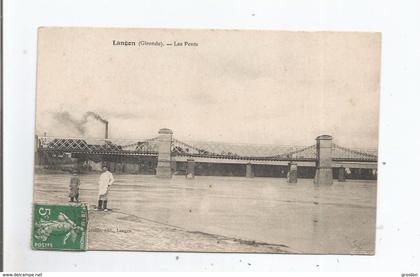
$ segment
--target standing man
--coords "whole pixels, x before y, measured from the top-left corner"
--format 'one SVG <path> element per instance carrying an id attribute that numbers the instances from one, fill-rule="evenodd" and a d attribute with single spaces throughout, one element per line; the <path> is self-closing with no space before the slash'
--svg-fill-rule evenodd
<path id="1" fill-rule="evenodd" d="M 115 181 L 113 176 L 111 172 L 107 170 L 109 169 L 108 168 L 105 164 L 102 169 L 103 171 L 99 178 L 98 185 L 99 192 L 98 193 L 98 204 L 95 210 L 99 210 L 108 211 L 107 206 L 109 188 L 114 182 Z"/>

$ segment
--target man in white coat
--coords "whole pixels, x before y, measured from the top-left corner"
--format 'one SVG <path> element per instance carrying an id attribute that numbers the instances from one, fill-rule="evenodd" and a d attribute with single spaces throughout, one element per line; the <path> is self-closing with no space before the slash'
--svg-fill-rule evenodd
<path id="1" fill-rule="evenodd" d="M 103 172 L 100 176 L 98 182 L 98 191 L 99 189 L 98 196 L 98 204 L 95 210 L 99 210 L 108 211 L 107 207 L 108 197 L 109 188 L 114 182 L 115 181 L 113 176 L 111 172 L 109 171 L 107 166 L 103 166 Z"/>

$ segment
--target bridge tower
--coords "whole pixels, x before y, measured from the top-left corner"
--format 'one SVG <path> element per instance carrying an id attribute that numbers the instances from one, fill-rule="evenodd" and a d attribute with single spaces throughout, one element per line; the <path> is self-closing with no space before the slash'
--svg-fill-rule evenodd
<path id="1" fill-rule="evenodd" d="M 344 174 L 346 174 L 344 166 L 341 165 L 338 169 L 338 181 L 341 182 L 345 182 L 346 180 L 346 175 Z"/>
<path id="2" fill-rule="evenodd" d="M 293 162 L 291 162 L 289 168 L 291 169 L 289 169 L 287 181 L 290 183 L 297 183 L 297 173 L 298 167 L 297 163 Z"/>
<path id="3" fill-rule="evenodd" d="M 172 130 L 165 128 L 159 130 L 158 143 L 158 161 L 156 173 L 156 176 L 162 178 L 171 178 L 172 176 L 171 163 L 171 153 L 172 137 L 173 133 Z"/>
<path id="4" fill-rule="evenodd" d="M 188 160 L 187 158 L 186 169 L 186 178 L 189 179 L 194 179 L 195 177 L 195 160 L 190 158 Z"/>
<path id="5" fill-rule="evenodd" d="M 253 178 L 254 176 L 254 167 L 250 162 L 246 164 L 246 177 L 249 178 Z"/>
<path id="6" fill-rule="evenodd" d="M 324 185 L 325 184 L 330 185 L 333 183 L 332 166 L 332 136 L 328 135 L 321 135 L 316 138 L 316 172 L 314 182 L 316 184 L 320 184 Z"/>

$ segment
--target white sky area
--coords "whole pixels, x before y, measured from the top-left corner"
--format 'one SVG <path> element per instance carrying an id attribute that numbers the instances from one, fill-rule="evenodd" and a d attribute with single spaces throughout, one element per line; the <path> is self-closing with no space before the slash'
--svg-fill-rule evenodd
<path id="1" fill-rule="evenodd" d="M 352 33 L 251 31 L 128 29 L 44 28 L 39 30 L 38 52 L 36 133 L 40 135 L 71 137 L 104 137 L 103 124 L 91 118 L 86 125 L 86 131 L 83 135 L 73 125 L 57 120 L 56 114 L 66 112 L 76 120 L 80 120 L 87 111 L 95 112 L 109 121 L 109 138 L 154 138 L 160 128 L 171 128 L 176 139 L 265 144 L 298 145 L 311 145 L 319 134 L 328 134 L 334 136 L 334 142 L 342 146 L 360 148 L 376 148 L 378 135 L 380 56 L 380 35 L 376 33 Z M 180 42 L 198 42 L 198 47 L 135 47 L 112 46 L 112 40 Z"/>

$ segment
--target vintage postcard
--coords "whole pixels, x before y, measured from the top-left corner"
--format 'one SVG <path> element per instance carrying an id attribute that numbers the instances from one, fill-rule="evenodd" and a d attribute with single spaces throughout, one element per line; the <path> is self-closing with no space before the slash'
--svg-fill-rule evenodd
<path id="1" fill-rule="evenodd" d="M 73 247 L 79 249 L 104 250 L 335 254 L 375 254 L 375 246 L 381 37 L 380 33 L 344 32 L 296 32 L 286 31 L 89 28 L 40 28 L 38 32 L 37 87 L 36 113 L 33 248 L 49 248 L 46 236 L 54 236 L 50 223 L 66 229 L 55 238 L 55 248 Z M 83 225 L 69 210 L 79 206 L 86 202 L 88 224 Z M 46 212 L 46 205 L 52 205 L 54 215 L 47 221 L 35 212 Z M 87 237 L 81 236 L 86 226 Z"/>

